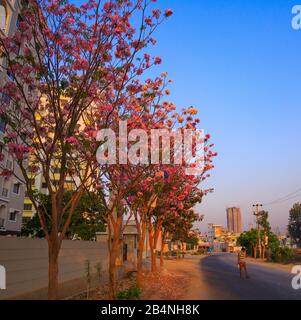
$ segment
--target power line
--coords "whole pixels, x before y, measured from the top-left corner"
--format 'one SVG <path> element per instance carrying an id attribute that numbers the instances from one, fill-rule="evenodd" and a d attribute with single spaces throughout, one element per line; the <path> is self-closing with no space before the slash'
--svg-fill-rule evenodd
<path id="1" fill-rule="evenodd" d="M 264 206 L 280 204 L 287 201 L 294 199 L 297 197 L 301 196 L 301 189 L 300 189 L 296 190 L 296 191 L 289 194 L 285 196 L 268 203 L 264 204 Z"/>
<path id="2" fill-rule="evenodd" d="M 269 205 L 270 206 L 281 204 L 286 202 L 290 200 L 296 199 L 297 197 L 301 197 L 301 194 L 300 194 L 293 196 L 289 198 L 285 199 L 281 201 L 270 204 L 263 205 L 265 206 Z"/>

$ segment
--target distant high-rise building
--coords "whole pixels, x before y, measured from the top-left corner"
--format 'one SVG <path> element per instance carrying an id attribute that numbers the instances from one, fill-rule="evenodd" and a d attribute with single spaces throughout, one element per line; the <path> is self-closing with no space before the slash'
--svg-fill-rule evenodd
<path id="1" fill-rule="evenodd" d="M 230 232 L 239 233 L 243 232 L 242 231 L 241 214 L 241 209 L 236 207 L 232 207 L 227 209 L 227 227 Z"/>

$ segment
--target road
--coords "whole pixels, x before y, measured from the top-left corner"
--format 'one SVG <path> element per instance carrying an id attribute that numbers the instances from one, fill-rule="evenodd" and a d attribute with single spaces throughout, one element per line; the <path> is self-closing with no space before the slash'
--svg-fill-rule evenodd
<path id="1" fill-rule="evenodd" d="M 301 300 L 301 290 L 294 290 L 291 284 L 293 276 L 288 268 L 276 268 L 268 264 L 260 264 L 252 262 L 248 262 L 248 266 L 250 279 L 239 279 L 239 271 L 236 262 L 236 255 L 230 254 L 217 254 L 201 259 L 196 266 L 199 270 L 202 286 L 198 289 L 204 291 L 200 294 L 200 298 L 220 300 L 220 299 L 239 300 L 267 300 L 271 299 L 280 300 Z"/>

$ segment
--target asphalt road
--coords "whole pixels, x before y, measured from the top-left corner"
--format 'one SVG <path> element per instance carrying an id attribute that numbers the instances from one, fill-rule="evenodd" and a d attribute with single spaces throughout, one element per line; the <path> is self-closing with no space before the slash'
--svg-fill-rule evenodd
<path id="1" fill-rule="evenodd" d="M 230 254 L 221 254 L 207 257 L 200 261 L 200 272 L 205 285 L 206 295 L 208 299 L 251 300 L 301 300 L 301 290 L 294 290 L 291 283 L 294 276 L 289 270 L 283 270 L 279 268 L 274 268 L 269 265 L 265 266 L 248 262 L 248 266 L 250 279 L 240 279 L 239 272 L 236 262 L 237 260 L 236 255 Z"/>

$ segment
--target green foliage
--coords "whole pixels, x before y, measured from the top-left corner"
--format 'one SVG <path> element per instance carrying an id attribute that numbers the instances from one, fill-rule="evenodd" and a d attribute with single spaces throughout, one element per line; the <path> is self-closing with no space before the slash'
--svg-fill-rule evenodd
<path id="1" fill-rule="evenodd" d="M 193 234 L 191 235 L 190 235 L 185 239 L 186 244 L 193 247 L 193 246 L 197 246 L 199 241 L 199 237 L 198 239 L 197 235 Z"/>
<path id="2" fill-rule="evenodd" d="M 38 238 L 44 238 L 45 236 L 45 234 L 42 228 L 39 220 L 37 216 L 32 217 L 34 218 L 23 218 L 22 230 L 21 231 L 22 236 L 29 237 L 27 236 L 32 236 Z"/>
<path id="3" fill-rule="evenodd" d="M 290 263 L 293 259 L 294 257 L 293 250 L 288 247 L 279 247 L 275 248 L 271 251 L 270 260 L 274 262 L 284 263 L 285 264 Z"/>
<path id="4" fill-rule="evenodd" d="M 193 253 L 193 255 L 205 255 L 209 252 L 208 251 L 207 249 L 199 249 L 198 251 Z"/>
<path id="5" fill-rule="evenodd" d="M 116 296 L 118 300 L 139 300 L 141 295 L 141 289 L 139 287 L 135 286 L 132 287 L 126 290 L 118 292 Z"/>
<path id="6" fill-rule="evenodd" d="M 269 249 L 270 251 L 274 251 L 278 249 L 279 247 L 279 241 L 277 237 L 274 233 L 271 232 L 271 228 L 270 224 L 268 220 L 270 214 L 266 211 L 261 211 L 259 214 L 258 222 L 261 230 L 260 231 L 260 243 L 264 243 L 265 241 L 265 236 L 269 237 L 268 238 L 268 244 L 266 249 Z M 256 229 L 252 229 L 248 231 L 241 234 L 237 241 L 238 244 L 244 247 L 246 247 L 247 251 L 247 254 L 252 255 L 253 255 L 254 251 L 254 248 L 257 247 L 258 243 L 258 230 Z"/>
<path id="7" fill-rule="evenodd" d="M 135 277 L 135 272 L 133 271 L 128 271 L 127 273 L 126 271 L 125 277 L 129 279 L 133 279 L 134 275 Z"/>
<path id="8" fill-rule="evenodd" d="M 253 255 L 253 250 L 256 245 L 257 245 L 257 241 L 258 233 L 256 229 L 252 229 L 248 231 L 241 234 L 239 238 L 237 240 L 237 244 L 246 248 L 247 250 L 247 254 L 249 255 Z M 267 233 L 268 237 L 268 249 L 273 250 L 277 250 L 275 249 L 279 248 L 279 243 L 278 239 L 276 235 L 270 231 Z M 264 233 L 262 230 L 260 233 L 261 241 L 263 241 L 264 237 Z"/>
<path id="9" fill-rule="evenodd" d="M 257 244 L 257 231 L 256 229 L 252 229 L 248 231 L 241 234 L 239 238 L 237 240 L 237 244 L 246 248 L 247 249 L 247 253 L 248 255 L 252 255 L 254 246 Z"/>
<path id="10" fill-rule="evenodd" d="M 269 248 L 272 251 L 277 250 L 279 247 L 279 242 L 278 238 L 274 233 L 270 232 L 268 236 L 269 236 L 268 250 Z"/>
<path id="11" fill-rule="evenodd" d="M 290 211 L 289 216 L 288 232 L 294 244 L 296 244 L 300 249 L 301 247 L 301 205 L 300 203 L 296 203 Z"/>
<path id="12" fill-rule="evenodd" d="M 105 209 L 102 200 L 97 194 L 90 192 L 85 192 L 81 197 L 72 217 L 71 223 L 67 234 L 70 239 L 75 237 L 87 241 L 94 240 L 96 236 L 96 232 L 104 231 L 104 223 L 103 216 Z M 23 236 L 30 236 L 40 238 L 44 238 L 45 234 L 41 227 L 39 219 L 36 214 L 33 218 L 24 220 L 21 232 Z M 51 227 L 50 215 L 52 207 L 51 199 L 50 195 L 38 194 L 40 206 L 46 209 L 49 214 L 46 220 L 49 232 Z M 66 205 L 71 198 L 73 192 L 69 191 L 64 194 L 63 201 Z M 68 213 L 67 211 L 62 222 L 64 222 Z"/>
<path id="13" fill-rule="evenodd" d="M 269 215 L 267 211 L 262 211 L 259 213 L 260 215 L 258 220 L 259 224 L 263 230 L 265 230 L 268 235 L 271 231 L 271 227 L 270 224 L 268 220 Z"/>

